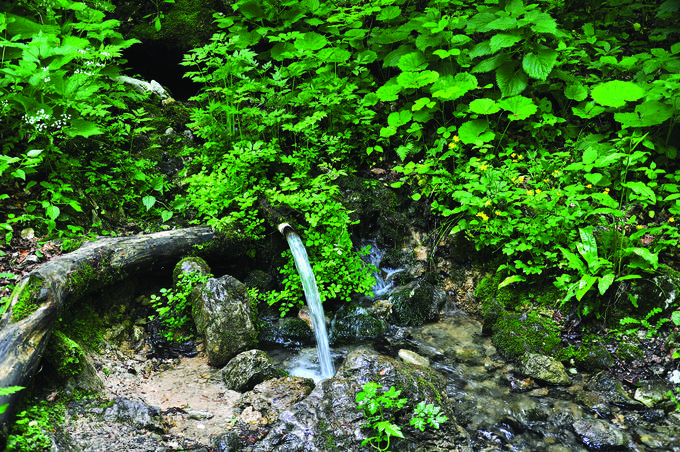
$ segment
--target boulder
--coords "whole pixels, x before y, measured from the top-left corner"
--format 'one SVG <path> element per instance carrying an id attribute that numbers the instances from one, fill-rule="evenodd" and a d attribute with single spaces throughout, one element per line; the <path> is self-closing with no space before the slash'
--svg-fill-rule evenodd
<path id="1" fill-rule="evenodd" d="M 392 314 L 391 321 L 395 324 L 401 326 L 420 326 L 427 322 L 433 321 L 439 319 L 439 312 L 446 300 L 445 293 L 424 279 L 422 280 L 414 281 L 406 285 L 394 289 L 389 299 L 392 304 Z"/>
<path id="2" fill-rule="evenodd" d="M 248 391 L 254 388 L 258 384 L 270 379 L 283 376 L 283 371 L 277 369 L 273 364 L 270 357 L 264 352 L 260 350 L 250 350 L 241 353 L 229 361 L 222 371 L 222 377 L 228 389 L 240 392 Z"/>
<path id="3" fill-rule="evenodd" d="M 314 387 L 314 381 L 308 378 L 296 377 L 286 377 L 267 380 L 257 385 L 250 391 L 244 393 L 238 401 L 236 405 L 242 412 L 243 416 L 238 416 L 241 423 L 247 424 L 248 419 L 251 419 L 256 412 L 256 418 L 266 420 L 266 423 L 274 422 L 279 417 L 282 412 L 308 396 Z"/>
<path id="4" fill-rule="evenodd" d="M 375 317 L 369 314 L 366 309 L 358 305 L 351 304 L 341 308 L 337 313 L 332 323 L 329 340 L 331 344 L 350 343 L 367 339 L 375 339 L 383 336 L 389 327 L 386 321 Z"/>
<path id="5" fill-rule="evenodd" d="M 469 435 L 457 424 L 454 414 L 453 403 L 446 395 L 446 380 L 442 375 L 428 368 L 404 363 L 368 350 L 360 349 L 350 352 L 334 378 L 322 380 L 308 397 L 282 412 L 265 437 L 254 446 L 254 451 L 314 452 L 328 450 L 344 450 L 353 451 L 366 450 L 361 445 L 362 441 L 373 436 L 373 429 L 365 427 L 366 420 L 363 412 L 357 408 L 356 397 L 365 383 L 376 381 L 386 390 L 393 386 L 402 391 L 399 397 L 407 399 L 407 405 L 395 413 L 394 422 L 401 426 L 405 439 L 391 438 L 390 449 L 402 451 L 471 451 Z M 424 433 L 408 425 L 415 406 L 420 400 L 440 406 L 443 414 L 449 419 L 442 423 L 439 430 L 426 429 Z"/>
<path id="6" fill-rule="evenodd" d="M 522 358 L 521 368 L 521 372 L 529 377 L 551 384 L 562 385 L 566 385 L 570 384 L 570 380 L 562 363 L 551 357 L 538 354 L 528 354 Z"/>
<path id="7" fill-rule="evenodd" d="M 210 278 L 202 288 L 195 289 L 193 295 L 192 314 L 198 333 L 204 337 L 206 349 L 211 365 L 218 367 L 224 366 L 232 357 L 241 352 L 256 347 L 258 334 L 255 305 L 251 299 L 244 284 L 228 275 L 218 278 Z"/>
<path id="8" fill-rule="evenodd" d="M 609 448 L 615 448 L 623 446 L 626 442 L 626 438 L 621 431 L 604 420 L 596 419 L 583 419 L 574 422 L 573 427 L 575 431 L 581 438 L 584 444 L 591 450 L 609 450 Z"/>

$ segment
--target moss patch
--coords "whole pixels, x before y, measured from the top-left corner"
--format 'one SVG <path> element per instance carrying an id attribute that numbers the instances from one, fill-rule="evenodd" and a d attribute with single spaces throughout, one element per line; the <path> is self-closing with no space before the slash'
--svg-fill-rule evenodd
<path id="1" fill-rule="evenodd" d="M 559 329 L 552 320 L 541 317 L 534 312 L 526 314 L 508 314 L 501 317 L 494 326 L 493 331 L 492 342 L 502 356 L 507 359 L 516 360 L 526 353 L 536 353 L 551 356 L 558 352 L 561 348 L 561 340 L 559 334 Z"/>
<path id="2" fill-rule="evenodd" d="M 11 298 L 16 298 L 16 302 L 12 308 L 12 318 L 15 323 L 26 318 L 35 312 L 40 307 L 39 296 L 40 290 L 46 285 L 43 279 L 36 276 L 32 275 L 26 283 L 22 285 L 18 285 Z"/>

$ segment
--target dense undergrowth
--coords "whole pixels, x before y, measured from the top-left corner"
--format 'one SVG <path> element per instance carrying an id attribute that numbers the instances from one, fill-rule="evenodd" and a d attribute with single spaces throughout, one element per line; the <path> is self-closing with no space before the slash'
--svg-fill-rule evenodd
<path id="1" fill-rule="evenodd" d="M 678 2 L 615 0 L 599 2 L 523 1 L 427 1 L 383 0 L 370 2 L 278 1 L 237 0 L 231 12 L 214 14 L 220 33 L 185 56 L 186 76 L 206 87 L 191 103 L 189 126 L 198 141 L 183 144 L 181 135 L 162 136 L 171 107 L 150 108 L 147 97 L 115 81 L 121 51 L 136 42 L 118 33 L 119 22 L 106 19 L 113 8 L 108 2 L 2 2 L 0 78 L 2 153 L 0 161 L 2 216 L 0 224 L 7 240 L 27 226 L 47 235 L 99 234 L 131 219 L 148 225 L 202 223 L 257 239 L 268 233 L 267 214 L 272 209 L 290 212 L 309 248 L 324 301 L 370 289 L 371 277 L 350 239 L 351 215 L 343 203 L 342 179 L 363 168 L 396 169 L 401 178 L 391 184 L 417 201 L 430 204 L 447 232 L 464 234 L 478 248 L 495 252 L 503 285 L 553 281 L 561 292 L 560 306 L 577 308 L 581 315 L 599 317 L 622 285 L 652 277 L 677 258 L 680 183 L 678 114 L 680 110 L 680 52 Z M 261 295 L 284 313 L 302 299 L 301 288 L 289 255 L 280 289 Z M 166 172 L 161 164 L 171 145 L 182 164 L 179 173 Z M 669 319 L 674 306 L 666 306 L 659 314 Z"/>

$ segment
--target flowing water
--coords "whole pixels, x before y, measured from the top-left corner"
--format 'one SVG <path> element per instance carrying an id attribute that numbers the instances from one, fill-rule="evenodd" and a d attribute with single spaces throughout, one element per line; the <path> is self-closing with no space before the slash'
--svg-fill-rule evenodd
<path id="1" fill-rule="evenodd" d="M 300 238 L 290 225 L 284 223 L 279 225 L 279 229 L 286 238 L 294 258 L 295 264 L 302 281 L 303 288 L 309 309 L 317 345 L 317 352 L 319 361 L 321 378 L 331 378 L 335 372 L 332 360 L 326 327 L 325 317 L 317 286 L 315 277 L 305 248 Z M 299 375 L 302 376 L 311 376 L 309 375 Z"/>

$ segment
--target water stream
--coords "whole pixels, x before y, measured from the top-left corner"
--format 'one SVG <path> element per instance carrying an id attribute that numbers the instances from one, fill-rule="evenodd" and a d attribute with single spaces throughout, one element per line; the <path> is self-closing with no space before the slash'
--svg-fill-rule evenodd
<path id="1" fill-rule="evenodd" d="M 279 224 L 279 231 L 285 236 L 293 255 L 296 267 L 301 278 L 303 288 L 309 309 L 317 345 L 317 351 L 321 373 L 321 378 L 331 378 L 335 372 L 331 357 L 328 336 L 326 328 L 325 317 L 317 286 L 315 277 L 305 248 L 300 238 L 290 225 L 286 223 Z"/>

